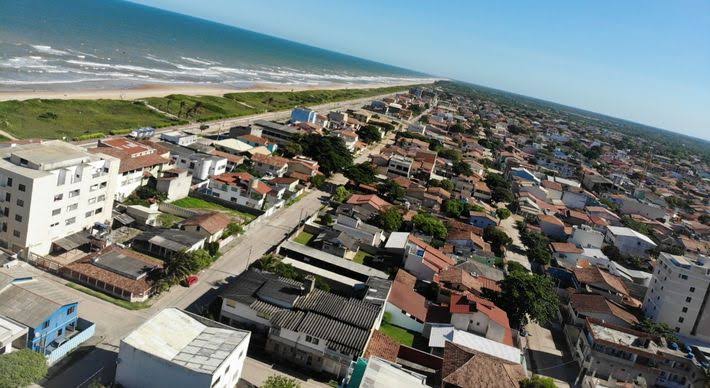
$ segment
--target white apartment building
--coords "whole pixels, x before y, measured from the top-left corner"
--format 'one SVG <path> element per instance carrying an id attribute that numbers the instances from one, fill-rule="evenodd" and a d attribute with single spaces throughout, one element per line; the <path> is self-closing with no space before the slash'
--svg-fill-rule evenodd
<path id="1" fill-rule="evenodd" d="M 111 156 L 98 153 L 93 154 L 80 147 L 56 140 L 43 142 L 8 146 L 0 150 L 0 246 L 16 251 L 25 250 L 41 255 L 50 253 L 53 241 L 91 227 L 97 222 L 106 223 L 111 217 L 119 165 L 119 160 Z"/>
<path id="2" fill-rule="evenodd" d="M 267 206 L 268 199 L 267 196 L 272 192 L 272 188 L 257 178 L 246 172 L 228 173 L 212 177 L 209 182 L 208 186 L 204 191 L 206 194 L 252 208 L 257 209 L 262 209 Z"/>
<path id="3" fill-rule="evenodd" d="M 116 370 L 116 383 L 125 388 L 151 387 L 166 388 L 179 387 L 230 388 L 236 386 L 240 378 L 243 368 L 251 333 L 243 330 L 238 330 L 211 320 L 173 308 L 166 308 L 141 325 L 121 341 Z"/>
<path id="4" fill-rule="evenodd" d="M 647 236 L 627 227 L 607 226 L 607 231 L 605 237 L 605 243 L 616 246 L 622 254 L 641 257 L 648 257 L 648 251 L 656 247 L 658 245 Z"/>
<path id="5" fill-rule="evenodd" d="M 188 155 L 171 155 L 171 158 L 176 167 L 188 170 L 195 180 L 203 181 L 212 176 L 220 175 L 225 173 L 227 169 L 228 159 L 221 157 L 196 153 Z"/>
<path id="6" fill-rule="evenodd" d="M 681 336 L 701 341 L 705 343 L 710 343 L 710 299 L 709 295 L 710 277 L 710 259 L 702 256 L 696 260 L 686 257 L 661 252 L 644 300 L 643 308 L 646 315 L 655 322 L 662 322 L 675 329 Z"/>
<path id="7" fill-rule="evenodd" d="M 389 161 L 388 166 L 388 173 L 403 176 L 409 178 L 411 173 L 413 163 L 412 159 L 404 156 L 396 155 L 392 155 Z"/>
<path id="8" fill-rule="evenodd" d="M 165 141 L 182 146 L 186 146 L 191 144 L 197 141 L 197 135 L 178 131 L 174 131 L 170 132 L 161 133 L 160 138 L 161 140 Z"/>

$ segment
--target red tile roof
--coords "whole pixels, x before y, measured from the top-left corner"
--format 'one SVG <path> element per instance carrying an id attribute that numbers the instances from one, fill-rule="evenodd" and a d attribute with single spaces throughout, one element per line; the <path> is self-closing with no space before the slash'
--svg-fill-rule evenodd
<path id="1" fill-rule="evenodd" d="M 450 312 L 465 314 L 478 311 L 486 315 L 490 320 L 495 322 L 505 329 L 504 343 L 513 347 L 512 334 L 507 313 L 492 302 L 468 292 L 464 294 L 452 294 L 450 300 Z"/>
<path id="2" fill-rule="evenodd" d="M 462 387 L 511 388 L 518 388 L 521 380 L 526 378 L 525 372 L 521 365 L 476 351 L 461 345 L 446 341 L 445 343 L 442 369 L 441 373 L 443 386 Z"/>
<path id="3" fill-rule="evenodd" d="M 583 249 L 576 246 L 575 244 L 567 242 L 550 242 L 550 246 L 554 254 L 555 253 L 570 253 L 579 254 L 583 253 Z"/>
<path id="4" fill-rule="evenodd" d="M 442 252 L 426 243 L 422 240 L 410 234 L 408 238 L 409 242 L 410 242 L 425 250 L 424 251 L 423 263 L 431 268 L 437 273 L 444 269 L 454 266 L 456 263 L 454 259 L 446 255 Z"/>
<path id="5" fill-rule="evenodd" d="M 378 357 L 392 362 L 396 362 L 400 347 L 400 344 L 379 330 L 375 330 L 365 351 L 364 358 L 374 357 Z"/>
<path id="6" fill-rule="evenodd" d="M 132 156 L 133 154 L 129 151 L 117 148 L 107 147 L 98 147 L 89 149 L 89 152 L 94 153 L 101 153 L 115 157 L 120 159 L 119 173 L 147 168 L 163 164 L 167 164 L 171 161 L 154 152 L 150 154 L 138 156 Z"/>
<path id="7" fill-rule="evenodd" d="M 205 230 L 210 234 L 215 234 L 225 229 L 231 222 L 231 218 L 224 213 L 215 212 L 211 213 L 207 213 L 194 216 L 182 222 L 181 225 L 186 226 L 198 226 Z"/>
<path id="8" fill-rule="evenodd" d="M 388 299 L 388 302 L 423 322 L 426 320 L 427 312 L 427 302 L 425 297 L 419 294 L 407 283 L 395 280 L 392 285 Z M 404 272 L 401 268 L 398 272 Z"/>
<path id="9" fill-rule="evenodd" d="M 354 205 L 362 205 L 369 204 L 378 211 L 382 211 L 391 205 L 391 204 L 374 194 L 366 195 L 354 194 L 348 199 L 347 203 Z"/>

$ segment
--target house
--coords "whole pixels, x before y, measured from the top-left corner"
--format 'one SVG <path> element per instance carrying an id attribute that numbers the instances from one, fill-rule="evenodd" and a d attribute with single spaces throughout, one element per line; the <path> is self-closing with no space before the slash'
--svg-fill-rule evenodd
<path id="1" fill-rule="evenodd" d="M 146 176 L 150 176 L 159 177 L 162 171 L 168 169 L 168 165 L 171 161 L 164 157 L 154 148 L 146 144 L 124 138 L 116 137 L 118 138 L 103 139 L 99 140 L 98 147 L 89 149 L 88 151 L 95 154 L 104 154 L 112 156 L 120 160 L 117 178 L 115 196 L 116 200 L 123 201 L 139 187 L 145 185 L 147 182 Z"/>
<path id="2" fill-rule="evenodd" d="M 293 123 L 300 122 L 304 122 L 315 123 L 317 120 L 318 113 L 311 109 L 303 107 L 297 107 L 292 110 L 290 122 Z"/>
<path id="3" fill-rule="evenodd" d="M 190 145 L 196 142 L 198 137 L 197 135 L 178 131 L 172 131 L 170 132 L 164 132 L 160 134 L 160 139 L 164 141 L 182 146 Z"/>
<path id="4" fill-rule="evenodd" d="M 246 172 L 240 172 L 238 173 L 227 173 L 212 177 L 211 176 L 208 186 L 202 191 L 206 194 L 244 206 L 255 209 L 262 209 L 266 207 L 268 203 L 267 197 L 272 191 L 271 187 L 259 179 Z"/>
<path id="5" fill-rule="evenodd" d="M 163 172 L 162 176 L 156 179 L 156 190 L 166 194 L 166 201 L 172 201 L 184 198 L 188 196 L 191 187 L 192 177 L 188 171 L 184 169 L 174 168 Z"/>
<path id="6" fill-rule="evenodd" d="M 391 288 L 389 296 L 385 305 L 385 312 L 389 313 L 390 319 L 388 323 L 401 327 L 414 332 L 422 333 L 427 318 L 428 304 L 426 298 L 415 291 L 416 277 L 399 268 Z"/>
<path id="7" fill-rule="evenodd" d="M 278 149 L 278 145 L 270 142 L 266 139 L 262 137 L 249 134 L 238 136 L 238 140 L 247 144 L 253 147 L 266 147 L 272 154 Z"/>
<path id="8" fill-rule="evenodd" d="M 350 205 L 361 215 L 366 219 L 368 219 L 386 210 L 391 204 L 374 194 L 365 195 L 363 194 L 354 194 L 345 202 Z"/>
<path id="9" fill-rule="evenodd" d="M 177 387 L 182 386 L 212 388 L 230 388 L 235 386 L 240 379 L 251 335 L 249 331 L 235 329 L 200 316 L 175 308 L 167 308 L 162 310 L 134 330 L 123 339 L 120 344 L 116 369 L 116 383 L 125 388 L 156 387 Z"/>
<path id="10" fill-rule="evenodd" d="M 556 217 L 551 215 L 541 214 L 538 215 L 538 219 L 540 230 L 543 234 L 554 239 L 562 239 L 566 236 L 565 225 L 563 222 Z"/>
<path id="11" fill-rule="evenodd" d="M 454 229 L 449 232 L 446 242 L 453 245 L 456 253 L 461 254 L 467 254 L 487 252 L 491 252 L 490 244 L 483 241 L 482 237 L 470 230 Z"/>
<path id="12" fill-rule="evenodd" d="M 145 225 L 155 226 L 159 226 L 160 222 L 158 218 L 161 213 L 158 209 L 158 204 L 153 204 L 148 206 L 138 205 L 131 205 L 126 207 L 126 214 L 127 214 L 140 224 Z"/>
<path id="13" fill-rule="evenodd" d="M 315 278 L 307 277 L 304 283 L 282 278 L 270 273 L 251 269 L 242 273 L 223 291 L 221 317 L 223 322 L 246 324 L 267 335 L 265 349 L 276 362 L 291 362 L 301 368 L 341 378 L 345 376 L 352 361 L 363 355 L 373 331 L 379 327 L 384 311 L 382 304 L 375 304 L 365 299 L 347 298 L 314 288 Z"/>
<path id="14" fill-rule="evenodd" d="M 487 201 L 491 200 L 491 190 L 484 181 L 477 181 L 474 185 L 473 196 L 478 199 L 482 200 Z"/>
<path id="15" fill-rule="evenodd" d="M 27 341 L 28 328 L 27 327 L 14 322 L 11 320 L 0 317 L 0 354 L 5 354 L 10 353 L 15 350 L 24 349 Z"/>
<path id="16" fill-rule="evenodd" d="M 573 276 L 579 286 L 577 290 L 585 290 L 588 292 L 594 292 L 611 297 L 614 301 L 619 301 L 625 298 L 629 295 L 628 289 L 620 278 L 611 274 L 607 271 L 595 266 L 584 268 L 575 268 L 572 270 Z"/>
<path id="17" fill-rule="evenodd" d="M 493 227 L 498 225 L 498 219 L 494 217 L 487 213 L 484 212 L 470 211 L 469 222 L 470 224 L 479 228 L 484 229 L 488 227 Z"/>
<path id="18" fill-rule="evenodd" d="M 394 386 L 403 386 L 415 388 L 419 387 L 422 388 L 429 387 L 426 383 L 426 376 L 408 370 L 397 364 L 378 357 L 370 357 L 369 359 L 363 358 L 359 358 L 351 364 L 349 376 L 346 377 L 344 385 L 349 388 L 390 388 Z"/>
<path id="19" fill-rule="evenodd" d="M 164 263 L 160 260 L 149 257 L 129 249 L 125 249 L 114 245 L 99 252 L 92 253 L 61 268 L 60 272 L 61 276 L 74 282 L 85 285 L 91 288 L 130 302 L 144 302 L 157 291 L 155 277 L 156 273 L 163 269 Z"/>
<path id="20" fill-rule="evenodd" d="M 389 159 L 387 167 L 387 173 L 408 178 L 412 175 L 412 167 L 414 162 L 411 158 L 404 156 L 393 154 Z"/>
<path id="21" fill-rule="evenodd" d="M 16 347 L 24 347 L 40 353 L 47 357 L 48 364 L 52 364 L 90 338 L 94 334 L 95 325 L 91 322 L 78 317 L 78 300 L 64 291 L 52 282 L 42 277 L 35 277 L 26 264 L 15 261 L 0 269 L 0 318 L 10 321 L 27 329 L 26 341 L 23 345 L 15 341 Z"/>
<path id="22" fill-rule="evenodd" d="M 296 157 L 288 160 L 288 175 L 299 179 L 305 182 L 319 173 L 319 166 L 318 162 L 308 159 L 301 157 Z"/>
<path id="23" fill-rule="evenodd" d="M 228 215 L 218 212 L 213 212 L 196 215 L 185 220 L 180 223 L 180 229 L 182 230 L 196 233 L 205 237 L 208 243 L 218 241 L 222 236 L 224 232 L 232 221 Z"/>
<path id="24" fill-rule="evenodd" d="M 603 233 L 600 232 L 587 225 L 583 225 L 579 226 L 574 226 L 572 234 L 567 241 L 576 245 L 580 247 L 587 248 L 594 248 L 601 249 L 603 245 L 604 237 Z"/>
<path id="25" fill-rule="evenodd" d="M 583 327 L 588 317 L 600 320 L 618 326 L 628 328 L 632 328 L 640 322 L 635 315 L 629 312 L 621 305 L 608 299 L 604 296 L 599 294 L 581 293 L 574 293 L 570 295 L 568 304 L 563 307 L 563 311 L 568 314 L 571 323 L 579 327 Z"/>
<path id="26" fill-rule="evenodd" d="M 347 234 L 362 244 L 378 248 L 384 238 L 384 231 L 377 227 L 363 222 L 361 219 L 354 215 L 350 216 L 342 213 L 337 215 L 336 221 L 332 228 Z"/>
<path id="27" fill-rule="evenodd" d="M 266 138 L 280 145 L 285 145 L 291 142 L 299 133 L 298 129 L 288 126 L 264 120 L 256 120 L 251 126 L 251 134 L 254 135 Z"/>
<path id="28" fill-rule="evenodd" d="M 244 155 L 254 148 L 260 145 L 253 145 L 246 141 L 241 140 L 241 136 L 238 138 L 229 138 L 216 141 L 213 144 L 216 150 L 232 155 Z M 252 135 L 244 135 L 247 136 L 254 136 Z"/>
<path id="29" fill-rule="evenodd" d="M 74 234 L 93 227 L 97 223 L 110 223 L 120 161 L 109 155 L 89 152 L 78 146 L 56 140 L 19 144 L 0 148 L 0 197 L 5 203 L 0 209 L 3 218 L 0 222 L 0 247 L 25 254 L 29 252 L 41 255 L 48 255 L 60 240 Z"/>
<path id="30" fill-rule="evenodd" d="M 416 276 L 418 280 L 432 281 L 435 275 L 448 268 L 456 264 L 455 260 L 451 258 L 442 252 L 416 237 L 409 235 L 405 246 L 404 269 Z"/>
<path id="31" fill-rule="evenodd" d="M 464 346 L 477 352 L 501 359 L 520 365 L 524 365 L 524 357 L 522 353 L 518 348 L 494 341 L 481 336 L 457 329 L 450 325 L 432 326 L 429 338 L 429 347 L 432 353 L 436 355 L 443 356 L 446 341 L 459 345 Z"/>
<path id="32" fill-rule="evenodd" d="M 213 176 L 217 176 L 226 172 L 228 163 L 227 159 L 223 157 L 214 155 L 190 152 L 192 150 L 185 149 L 182 154 L 175 153 L 171 153 L 171 158 L 175 166 L 178 168 L 187 170 L 192 176 L 195 181 L 203 181 Z"/>
<path id="33" fill-rule="evenodd" d="M 451 314 L 451 324 L 457 329 L 471 332 L 485 337 L 494 341 L 513 346 L 512 332 L 506 312 L 501 309 L 492 302 L 488 300 L 474 295 L 470 293 L 459 294 L 453 293 L 450 298 L 449 311 Z"/>
<path id="34" fill-rule="evenodd" d="M 452 267 L 440 272 L 437 281 L 440 285 L 448 289 L 463 292 L 469 291 L 477 295 L 481 295 L 485 289 L 495 292 L 499 292 L 502 290 L 495 280 L 487 278 L 483 275 L 479 275 L 472 271 L 468 271 L 461 267 Z"/>
<path id="35" fill-rule="evenodd" d="M 351 130 L 341 130 L 335 131 L 332 134 L 341 139 L 342 139 L 347 149 L 352 152 L 355 151 L 356 145 L 358 142 L 358 137 L 357 133 Z"/>
<path id="36" fill-rule="evenodd" d="M 342 258 L 349 256 L 351 257 L 359 251 L 359 241 L 348 234 L 344 232 L 335 230 L 327 229 L 313 239 L 313 245 L 318 247 L 325 252 Z"/>
<path id="37" fill-rule="evenodd" d="M 608 226 L 605 238 L 605 242 L 618 248 L 620 253 L 626 255 L 642 257 L 648 257 L 648 251 L 653 249 L 658 245 L 647 236 L 627 227 Z"/>
<path id="38" fill-rule="evenodd" d="M 168 259 L 172 258 L 173 256 L 182 252 L 190 252 L 203 248 L 207 238 L 197 233 L 182 230 L 172 229 L 159 229 L 145 231 L 133 239 L 133 246 L 137 249 L 152 255 L 163 258 Z"/>
<path id="39" fill-rule="evenodd" d="M 297 265 L 297 262 L 305 263 L 323 270 L 335 273 L 350 279 L 351 283 L 361 282 L 365 282 L 371 277 L 383 279 L 388 279 L 389 277 L 386 273 L 371 267 L 310 247 L 290 240 L 285 240 L 279 247 L 277 252 L 288 259 L 293 259 L 292 265 Z"/>
<path id="40" fill-rule="evenodd" d="M 560 263 L 560 265 L 567 266 L 575 267 L 579 264 L 577 262 L 585 258 L 583 256 L 584 250 L 572 243 L 566 242 L 550 242 L 550 249 L 552 253 L 552 257 Z"/>
<path id="41" fill-rule="evenodd" d="M 525 370 L 520 364 L 486 354 L 478 352 L 465 346 L 446 341 L 444 347 L 443 366 L 441 372 L 441 388 L 463 388 L 476 387 L 499 388 L 518 388 L 521 381 L 527 377 Z"/>
<path id="42" fill-rule="evenodd" d="M 251 156 L 252 165 L 255 171 L 262 175 L 267 175 L 275 177 L 282 177 L 288 170 L 288 159 L 276 156 L 268 156 L 259 154 L 255 154 Z"/>

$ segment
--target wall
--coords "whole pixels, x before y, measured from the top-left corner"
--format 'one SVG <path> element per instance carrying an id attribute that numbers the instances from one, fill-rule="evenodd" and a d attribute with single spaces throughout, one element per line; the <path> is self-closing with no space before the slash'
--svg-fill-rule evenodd
<path id="1" fill-rule="evenodd" d="M 424 323 L 418 322 L 414 318 L 407 315 L 398 307 L 389 302 L 385 303 L 385 312 L 391 314 L 390 324 L 401 327 L 415 332 L 422 333 L 424 328 Z"/>
<path id="2" fill-rule="evenodd" d="M 73 350 L 93 336 L 95 333 L 95 323 L 79 318 L 77 324 L 77 328 L 80 332 L 56 349 L 49 355 L 47 357 L 47 362 L 50 366 L 62 358 L 68 353 Z"/>
<path id="3" fill-rule="evenodd" d="M 162 388 L 185 387 L 211 387 L 212 375 L 199 374 L 165 360 L 139 350 L 121 341 L 120 348 L 117 360 L 116 377 L 115 383 L 125 388 L 140 388 L 147 387 Z"/>
<path id="4" fill-rule="evenodd" d="M 66 327 L 76 322 L 78 318 L 78 302 L 61 307 L 57 310 L 47 319 L 49 323 L 47 328 L 43 328 L 43 324 L 36 328 L 30 330 L 28 335 L 29 347 L 36 351 L 41 351 L 58 337 L 57 330 L 62 329 L 62 335 L 65 333 Z M 40 333 L 40 336 L 36 336 L 36 333 Z"/>

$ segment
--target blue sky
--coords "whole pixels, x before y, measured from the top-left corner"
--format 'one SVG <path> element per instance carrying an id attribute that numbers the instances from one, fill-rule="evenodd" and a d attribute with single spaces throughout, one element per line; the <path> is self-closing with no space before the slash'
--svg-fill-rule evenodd
<path id="1" fill-rule="evenodd" d="M 710 139 L 710 1 L 665 1 L 645 0 L 580 2 L 576 1 L 448 1 L 444 2 L 387 0 L 339 1 L 311 0 L 237 0 L 134 0 L 137 2 L 386 63 L 566 104 L 703 138 Z"/>

